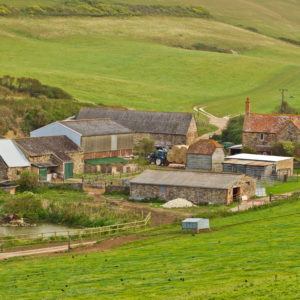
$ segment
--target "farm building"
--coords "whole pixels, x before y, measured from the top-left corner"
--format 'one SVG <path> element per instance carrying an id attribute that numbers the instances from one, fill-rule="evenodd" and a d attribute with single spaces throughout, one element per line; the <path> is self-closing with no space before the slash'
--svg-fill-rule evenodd
<path id="1" fill-rule="evenodd" d="M 8 139 L 0 139 L 0 182 L 8 181 L 12 181 L 18 179 L 20 173 L 26 170 L 30 170 L 30 163 L 22 152 L 16 144 L 12 140 Z"/>
<path id="2" fill-rule="evenodd" d="M 277 176 L 282 176 L 286 175 L 289 176 L 293 175 L 293 157 L 286 157 L 265 155 L 248 154 L 244 153 L 226 157 L 223 166 L 223 172 L 229 172 L 242 173 L 252 177 L 258 178 L 258 179 L 266 177 Z"/>
<path id="3" fill-rule="evenodd" d="M 242 140 L 243 146 L 247 146 L 255 149 L 258 153 L 263 154 L 271 154 L 271 149 L 273 145 L 277 142 L 291 141 L 292 142 L 300 142 L 300 115 L 284 114 L 259 114 L 250 112 L 250 102 L 248 98 L 246 102 L 245 118 L 243 127 Z"/>
<path id="4" fill-rule="evenodd" d="M 137 164 L 131 163 L 129 163 L 131 162 L 120 157 L 106 157 L 104 158 L 90 159 L 86 159 L 85 162 L 85 173 L 99 173 L 97 172 L 104 173 L 117 174 L 135 172 L 137 169 Z"/>
<path id="5" fill-rule="evenodd" d="M 187 151 L 186 164 L 186 169 L 193 170 L 202 170 L 220 172 L 222 171 L 222 163 L 224 160 L 224 147 L 217 142 L 213 140 L 201 139 L 189 146 Z"/>
<path id="6" fill-rule="evenodd" d="M 256 180 L 250 177 L 240 174 L 219 173 L 205 172 L 177 171 L 153 170 L 147 170 L 140 175 L 130 181 L 130 192 L 131 198 L 138 200 L 150 198 L 156 198 L 167 201 L 179 198 L 184 198 L 196 204 L 223 204 L 227 205 L 242 198 L 247 199 L 255 195 L 256 193 Z"/>
<path id="7" fill-rule="evenodd" d="M 32 170 L 38 172 L 41 177 L 41 180 L 46 180 L 50 181 L 55 178 L 62 179 L 72 178 L 74 173 L 76 174 L 83 173 L 84 169 L 83 154 L 81 148 L 67 137 L 65 136 L 51 136 L 49 137 L 36 137 L 15 139 L 15 141 L 26 156 L 32 165 Z"/>
<path id="8" fill-rule="evenodd" d="M 48 136 L 65 135 L 83 149 L 84 155 L 84 159 L 92 159 L 106 157 L 115 157 L 120 156 L 122 157 L 132 155 L 133 151 L 133 134 L 131 130 L 109 119 L 95 119 L 91 120 L 74 120 L 55 122 L 31 132 L 31 137 Z"/>
<path id="9" fill-rule="evenodd" d="M 152 111 L 115 110 L 102 109 L 82 108 L 76 118 L 78 120 L 83 119 L 108 118 L 127 128 L 131 129 L 134 134 L 134 142 L 135 146 L 142 138 L 148 138 L 154 140 L 156 144 L 163 145 L 190 144 L 195 141 L 198 136 L 196 123 L 193 114 L 189 113 L 158 112 Z"/>

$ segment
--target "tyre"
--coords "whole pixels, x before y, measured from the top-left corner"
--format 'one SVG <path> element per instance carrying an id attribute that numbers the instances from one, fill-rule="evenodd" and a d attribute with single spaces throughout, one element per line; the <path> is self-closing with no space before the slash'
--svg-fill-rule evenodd
<path id="1" fill-rule="evenodd" d="M 162 160 L 159 158 L 157 158 L 155 162 L 157 166 L 160 166 L 162 164 Z"/>

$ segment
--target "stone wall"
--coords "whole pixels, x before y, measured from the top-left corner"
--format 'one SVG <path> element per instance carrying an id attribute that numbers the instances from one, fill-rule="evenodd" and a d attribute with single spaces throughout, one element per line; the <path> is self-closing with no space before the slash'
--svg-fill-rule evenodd
<path id="1" fill-rule="evenodd" d="M 190 124 L 186 137 L 186 144 L 189 145 L 193 143 L 198 137 L 198 132 L 196 122 L 194 117 L 193 117 Z"/>
<path id="2" fill-rule="evenodd" d="M 249 199 L 254 196 L 256 195 L 256 179 L 253 178 L 248 176 L 245 176 L 244 178 L 235 184 L 235 186 L 240 186 L 241 190 L 241 196 L 247 196 L 247 199 Z"/>
<path id="3" fill-rule="evenodd" d="M 3 181 L 8 179 L 7 174 L 7 167 L 3 160 L 2 160 L 0 156 L 0 181 Z"/>
<path id="4" fill-rule="evenodd" d="M 222 172 L 223 167 L 222 164 L 224 161 L 225 156 L 223 148 L 216 148 L 212 156 L 212 171 L 217 172 Z"/>
<path id="5" fill-rule="evenodd" d="M 22 168 L 18 167 L 20 168 L 8 168 L 7 171 L 7 175 L 9 180 L 14 181 L 20 178 L 20 174 L 25 171 L 28 170 L 30 171 L 31 168 L 29 167 L 20 167 Z"/>
<path id="6" fill-rule="evenodd" d="M 60 185 L 62 185 L 70 187 L 75 190 L 83 190 L 83 183 L 56 183 L 44 181 L 40 181 L 38 185 L 41 186 L 49 186 L 54 187 Z"/>
<path id="7" fill-rule="evenodd" d="M 275 134 L 272 134 L 264 133 L 264 139 L 262 142 L 260 139 L 260 133 L 243 132 L 242 136 L 243 140 L 243 146 L 247 146 L 252 148 L 258 151 L 259 152 L 269 152 L 272 146 L 277 142 Z"/>
<path id="8" fill-rule="evenodd" d="M 73 170 L 74 174 L 82 174 L 84 171 L 84 156 L 83 152 L 74 152 L 72 153 L 68 153 L 68 155 L 72 160 L 74 165 Z"/>
<path id="9" fill-rule="evenodd" d="M 227 204 L 227 190 L 215 189 L 194 188 L 190 187 L 171 186 L 167 186 L 162 188 L 156 185 L 151 185 L 131 184 L 130 190 L 130 194 L 131 198 L 139 200 L 144 199 L 158 198 L 158 199 L 167 201 L 172 200 L 178 198 L 183 198 L 188 200 L 196 204 Z M 165 189 L 165 193 L 161 191 Z"/>
<path id="10" fill-rule="evenodd" d="M 284 160 L 281 161 L 278 161 L 276 165 L 276 171 L 278 175 L 288 174 L 289 176 L 293 175 L 294 161 L 294 159 L 292 158 Z"/>

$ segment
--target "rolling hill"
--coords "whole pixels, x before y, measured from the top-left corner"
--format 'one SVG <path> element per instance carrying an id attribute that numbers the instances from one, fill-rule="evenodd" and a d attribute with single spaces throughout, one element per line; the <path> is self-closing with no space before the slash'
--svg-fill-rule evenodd
<path id="1" fill-rule="evenodd" d="M 164 16 L 116 17 L 93 18 L 89 17 L 0 17 L 0 75 L 26 76 L 36 78 L 50 85 L 61 87 L 80 100 L 112 104 L 140 109 L 180 111 L 191 111 L 194 105 L 207 106 L 206 110 L 219 116 L 243 112 L 245 98 L 249 96 L 252 100 L 255 112 L 271 112 L 280 102 L 281 97 L 278 88 L 288 88 L 294 100 L 288 100 L 291 105 L 300 108 L 300 102 L 296 101 L 300 96 L 300 47 L 292 43 L 299 42 L 300 22 L 296 17 L 299 13 L 300 5 L 299 1 L 259 1 L 207 0 L 170 1 L 152 0 L 151 5 L 161 5 L 202 6 L 211 13 L 212 18 L 199 18 Z M 1 1 L 11 6 L 22 7 L 34 4 L 47 6 L 58 5 L 64 1 L 16 1 Z M 132 5 L 149 5 L 149 1 L 137 0 L 129 0 Z M 283 37 L 292 41 L 288 42 L 278 39 Z M 115 1 L 102 1 L 110 4 Z"/>

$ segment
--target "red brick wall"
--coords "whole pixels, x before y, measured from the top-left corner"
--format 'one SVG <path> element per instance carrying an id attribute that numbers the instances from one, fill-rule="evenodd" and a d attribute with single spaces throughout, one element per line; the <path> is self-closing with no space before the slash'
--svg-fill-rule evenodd
<path id="1" fill-rule="evenodd" d="M 133 154 L 133 150 L 131 149 L 126 149 L 128 150 L 123 150 L 109 151 L 103 152 L 85 153 L 84 155 L 84 159 L 91 159 L 107 157 L 122 157 L 129 156 Z"/>

